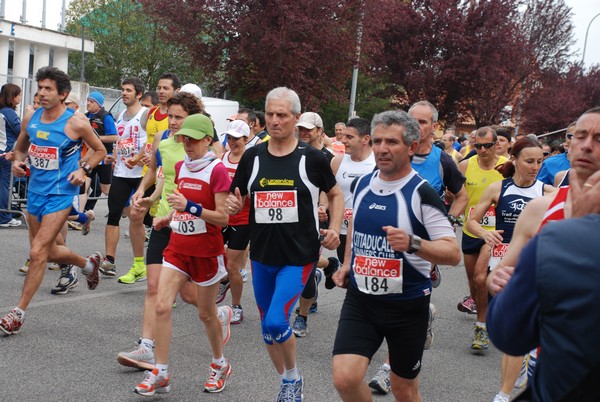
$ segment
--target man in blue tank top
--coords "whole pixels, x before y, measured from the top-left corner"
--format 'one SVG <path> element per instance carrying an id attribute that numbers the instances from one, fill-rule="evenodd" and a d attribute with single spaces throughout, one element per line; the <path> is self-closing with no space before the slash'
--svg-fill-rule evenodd
<path id="1" fill-rule="evenodd" d="M 343 267 L 332 276 L 338 286 L 348 288 L 341 312 L 333 352 L 333 376 L 334 384 L 342 400 L 371 400 L 371 392 L 364 379 L 370 361 L 385 339 L 388 345 L 391 370 L 390 378 L 392 391 L 397 400 L 420 400 L 418 380 L 427 332 L 431 289 L 430 270 L 432 264 L 456 265 L 460 260 L 460 252 L 453 229 L 447 218 L 443 203 L 431 185 L 414 171 L 409 162 L 417 150 L 420 133 L 418 122 L 403 111 L 388 111 L 374 116 L 372 123 L 373 150 L 378 170 L 358 178 L 353 194 L 353 214 L 349 222 L 347 247 Z"/>
<path id="2" fill-rule="evenodd" d="M 28 187 L 27 222 L 30 232 L 30 265 L 23 287 L 18 306 L 0 320 L 0 328 L 7 336 L 19 331 L 24 321 L 25 311 L 43 280 L 47 260 L 79 266 L 86 277 L 89 289 L 95 289 L 98 283 L 98 265 L 102 257 L 98 252 L 87 258 L 73 252 L 63 245 L 57 238 L 70 213 L 73 198 L 79 191 L 79 187 L 84 183 L 86 176 L 106 155 L 106 150 L 100 141 L 94 134 L 88 122 L 74 116 L 74 112 L 66 107 L 65 100 L 71 90 L 71 84 L 67 74 L 54 67 L 42 67 L 36 74 L 41 108 L 24 118 L 20 134 L 14 148 L 13 174 L 17 177 L 25 177 L 26 159 L 28 157 L 31 173 Z M 80 147 L 83 140 L 93 152 L 79 165 Z"/>

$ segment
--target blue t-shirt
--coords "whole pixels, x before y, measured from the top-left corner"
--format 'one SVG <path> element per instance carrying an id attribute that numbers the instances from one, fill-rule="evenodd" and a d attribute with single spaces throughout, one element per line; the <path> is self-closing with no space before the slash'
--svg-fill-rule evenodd
<path id="1" fill-rule="evenodd" d="M 567 153 L 562 153 L 548 158 L 544 161 L 540 170 L 538 173 L 537 179 L 546 184 L 554 185 L 554 179 L 557 173 L 561 171 L 568 170 L 570 167 L 570 163 L 567 157 Z"/>

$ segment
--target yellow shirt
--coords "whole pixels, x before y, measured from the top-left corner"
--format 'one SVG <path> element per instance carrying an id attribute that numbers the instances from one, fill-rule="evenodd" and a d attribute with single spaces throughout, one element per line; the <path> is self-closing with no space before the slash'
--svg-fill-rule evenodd
<path id="1" fill-rule="evenodd" d="M 148 138 L 145 150 L 145 153 L 150 154 L 153 152 L 152 145 L 154 141 L 155 135 L 160 132 L 167 130 L 169 128 L 167 114 L 162 115 L 160 112 L 160 106 L 157 106 L 149 111 L 148 115 L 148 119 L 146 125 L 146 131 Z M 144 176 L 148 168 L 147 166 L 143 166 L 143 174 Z"/>
<path id="2" fill-rule="evenodd" d="M 468 196 L 468 203 L 465 210 L 465 223 L 468 219 L 470 213 L 480 200 L 483 193 L 488 186 L 494 182 L 503 180 L 503 176 L 496 169 L 484 170 L 479 167 L 477 154 L 468 160 L 467 168 L 464 175 L 466 179 L 465 186 Z M 480 222 L 483 228 L 487 230 L 495 230 L 495 209 L 492 205 Z M 497 161 L 496 166 L 500 165 L 507 162 L 507 158 L 500 156 Z M 478 237 L 467 230 L 466 225 L 462 227 L 464 233 L 474 238 Z"/>

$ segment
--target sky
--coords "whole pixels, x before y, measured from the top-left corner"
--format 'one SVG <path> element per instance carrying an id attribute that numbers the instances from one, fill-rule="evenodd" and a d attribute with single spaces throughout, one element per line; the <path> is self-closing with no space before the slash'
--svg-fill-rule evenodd
<path id="1" fill-rule="evenodd" d="M 574 34 L 576 42 L 573 47 L 574 57 L 575 60 L 581 60 L 583 55 L 584 43 L 587 28 L 590 26 L 587 42 L 585 58 L 585 66 L 588 67 L 593 64 L 600 64 L 600 15 L 590 24 L 592 18 L 600 13 L 600 0 L 565 0 L 566 4 L 572 8 L 573 16 Z M 29 25 L 41 26 L 43 0 L 4 0 L 5 4 L 6 20 L 19 21 L 22 9 L 22 1 L 26 1 L 27 7 L 27 21 Z M 47 0 L 47 13 L 46 26 L 49 29 L 58 29 L 61 19 L 61 9 L 63 0 Z M 70 0 L 64 0 L 68 6 Z"/>

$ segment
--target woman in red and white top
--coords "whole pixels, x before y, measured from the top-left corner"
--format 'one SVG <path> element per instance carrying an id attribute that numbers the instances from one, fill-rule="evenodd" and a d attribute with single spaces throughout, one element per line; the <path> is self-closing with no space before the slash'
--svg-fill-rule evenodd
<path id="1" fill-rule="evenodd" d="M 248 246 L 250 238 L 249 217 L 250 201 L 248 197 L 242 209 L 238 214 L 229 216 L 229 225 L 223 229 L 224 242 L 227 246 L 226 254 L 227 260 L 228 281 L 221 284 L 217 304 L 224 299 L 227 289 L 231 288 L 233 314 L 231 324 L 240 324 L 244 317 L 241 302 L 244 281 L 242 271 L 245 267 L 248 256 Z M 246 145 L 250 132 L 250 128 L 244 120 L 235 120 L 230 123 L 226 132 L 226 140 L 229 150 L 223 156 L 223 163 L 226 167 L 230 177 L 233 181 L 240 160 L 246 149 Z"/>
<path id="2" fill-rule="evenodd" d="M 147 396 L 170 391 L 170 380 L 168 372 L 168 358 L 172 329 L 172 305 L 178 291 L 189 281 L 197 285 L 197 304 L 200 318 L 204 325 L 211 347 L 213 358 L 209 377 L 204 386 L 204 392 L 221 392 L 232 369 L 222 353 L 222 349 L 229 337 L 229 325 L 232 313 L 231 308 L 227 306 L 217 309 L 215 302 L 220 280 L 227 274 L 224 261 L 224 250 L 221 227 L 227 225 L 229 217 L 223 209 L 231 181 L 225 167 L 215 154 L 209 150 L 213 135 L 213 124 L 208 116 L 196 114 L 187 117 L 175 137 L 184 143 L 185 159 L 175 165 L 176 174 L 175 179 L 176 189 L 166 197 L 172 209 L 168 216 L 154 219 L 155 231 L 170 225 L 172 232 L 168 245 L 163 254 L 163 268 L 160 274 L 156 311 L 155 346 L 156 366 L 135 389 L 136 393 Z"/>

